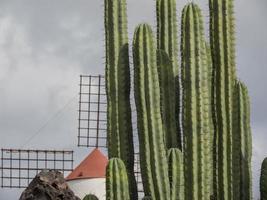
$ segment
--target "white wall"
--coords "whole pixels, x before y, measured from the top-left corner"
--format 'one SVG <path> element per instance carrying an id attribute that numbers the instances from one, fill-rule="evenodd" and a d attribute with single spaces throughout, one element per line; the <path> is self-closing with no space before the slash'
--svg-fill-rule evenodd
<path id="1" fill-rule="evenodd" d="M 70 188 L 75 194 L 78 197 L 82 199 L 83 199 L 85 195 L 89 194 L 93 194 L 99 198 L 99 200 L 105 200 L 106 193 L 105 190 L 105 178 L 95 178 L 93 179 L 83 179 L 73 180 L 67 181 L 68 184 Z"/>

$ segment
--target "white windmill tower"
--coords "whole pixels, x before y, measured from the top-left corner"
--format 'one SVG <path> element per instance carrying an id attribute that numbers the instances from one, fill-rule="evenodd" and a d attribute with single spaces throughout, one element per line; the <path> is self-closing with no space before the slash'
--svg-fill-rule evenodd
<path id="1" fill-rule="evenodd" d="M 77 196 L 82 199 L 88 194 L 94 194 L 100 200 L 104 200 L 105 198 L 105 183 L 106 179 L 105 178 L 106 166 L 108 162 L 108 160 L 106 156 L 102 154 L 100 150 L 96 147 L 72 172 L 68 175 L 66 179 L 70 188 L 75 194 Z"/>

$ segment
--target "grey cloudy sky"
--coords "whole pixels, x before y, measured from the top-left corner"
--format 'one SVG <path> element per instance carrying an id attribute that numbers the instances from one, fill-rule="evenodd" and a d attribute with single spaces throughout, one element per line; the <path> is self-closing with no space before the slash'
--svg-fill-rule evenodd
<path id="1" fill-rule="evenodd" d="M 0 143 L 0 148 L 53 148 L 75 149 L 76 163 L 88 153 L 88 149 L 80 149 L 76 147 L 78 87 L 79 74 L 103 74 L 104 66 L 104 58 L 103 1 L 94 0 L 0 0 Z M 254 195 L 258 199 L 258 184 L 260 163 L 267 154 L 267 120 L 265 116 L 267 112 L 266 98 L 267 72 L 267 21 L 267 0 L 236 0 L 237 50 L 237 62 L 239 78 L 245 82 L 249 88 L 252 104 L 253 155 Z M 129 28 L 130 40 L 136 25 L 141 22 L 147 22 L 155 25 L 155 0 L 128 0 Z M 0 199 L 7 200 L 18 199 L 21 190 L 0 189 Z M 205 12 L 206 20 L 208 20 L 207 6 L 208 0 L 196 0 L 194 2 L 199 3 Z M 182 7 L 188 1 L 178 0 L 177 9 L 180 17 Z M 40 133 L 31 140 L 28 139 L 37 132 Z"/>

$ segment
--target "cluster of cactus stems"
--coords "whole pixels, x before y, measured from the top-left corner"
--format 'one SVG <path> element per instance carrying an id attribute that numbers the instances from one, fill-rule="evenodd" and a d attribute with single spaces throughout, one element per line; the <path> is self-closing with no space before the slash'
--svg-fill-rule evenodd
<path id="1" fill-rule="evenodd" d="M 139 143 L 141 173 L 144 191 L 143 199 L 164 200 L 252 200 L 252 182 L 251 167 L 252 145 L 250 122 L 250 106 L 247 87 L 236 77 L 235 54 L 234 17 L 233 0 L 209 0 L 210 16 L 210 43 L 206 40 L 203 18 L 200 8 L 194 3 L 187 4 L 182 11 L 180 49 L 181 59 L 178 58 L 178 32 L 176 6 L 176 0 L 156 0 L 157 32 L 156 37 L 148 24 L 141 24 L 136 28 L 133 39 L 134 98 L 137 112 L 137 124 Z M 127 31 L 127 17 L 126 0 L 105 0 L 106 64 L 107 120 L 109 163 L 107 167 L 106 200 L 138 200 L 136 181 L 134 177 L 134 152 L 130 95 L 130 77 L 129 50 Z M 261 183 L 262 196 L 267 198 L 267 160 L 263 164 Z M 177 63 L 181 60 L 181 68 Z"/>

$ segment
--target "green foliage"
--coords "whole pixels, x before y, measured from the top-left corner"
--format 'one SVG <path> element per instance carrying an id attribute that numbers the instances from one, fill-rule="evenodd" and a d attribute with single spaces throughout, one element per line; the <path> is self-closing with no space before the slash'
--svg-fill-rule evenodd
<path id="1" fill-rule="evenodd" d="M 98 199 L 95 195 L 91 194 L 86 195 L 83 199 L 84 200 L 98 200 Z"/>
<path id="2" fill-rule="evenodd" d="M 113 158 L 109 160 L 106 171 L 106 200 L 130 200 L 130 195 L 128 181 L 127 171 L 125 166 L 122 160 L 118 158 Z"/>

